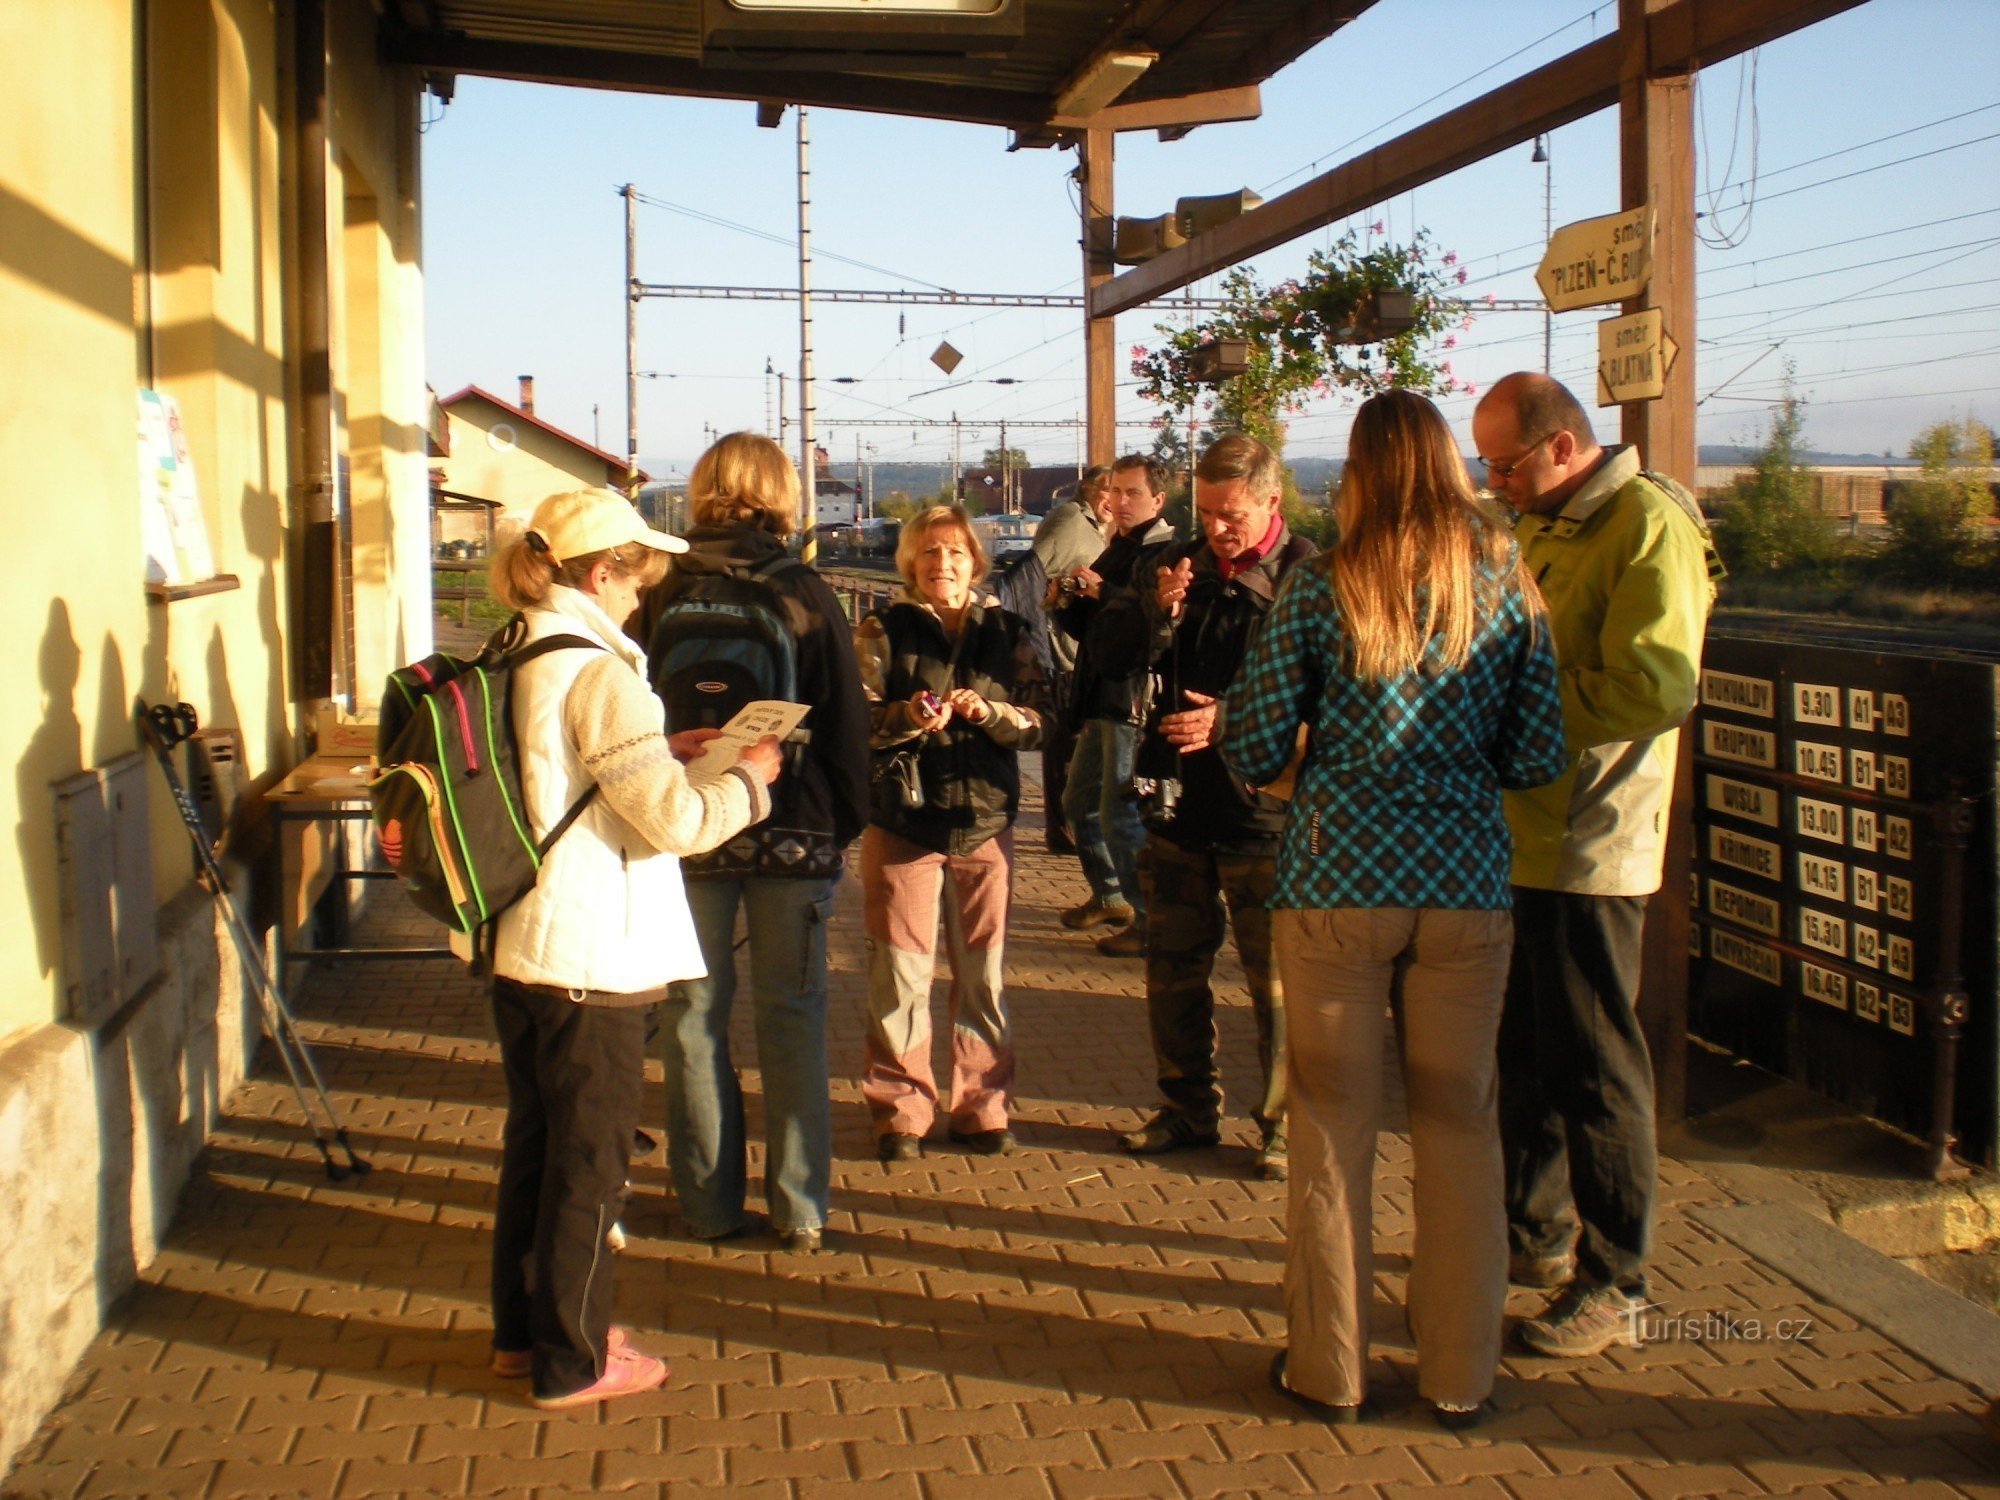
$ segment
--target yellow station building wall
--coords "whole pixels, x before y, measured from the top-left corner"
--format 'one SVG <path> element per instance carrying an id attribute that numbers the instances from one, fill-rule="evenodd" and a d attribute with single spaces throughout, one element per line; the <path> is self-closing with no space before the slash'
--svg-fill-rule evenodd
<path id="1" fill-rule="evenodd" d="M 190 845 L 156 768 L 145 766 L 152 895 L 161 923 L 161 979 L 109 1019 L 77 1020 L 67 1006 L 55 784 L 137 749 L 135 704 L 188 701 L 206 725 L 241 730 L 247 776 L 265 783 L 309 753 L 312 718 L 294 682 L 298 338 L 291 0 L 68 0 L 0 5 L 0 471 L 8 586 L 1 592 L 0 715 L 0 819 L 13 833 L 0 864 L 0 1472 L 50 1401 L 124 1279 L 149 1260 L 186 1170 L 256 1034 L 208 899 L 191 887 Z M 376 61 L 376 11 L 368 0 L 328 0 L 330 165 L 327 177 L 336 441 L 351 512 L 353 628 L 343 654 L 347 692 L 365 710 L 390 668 L 431 648 L 415 77 Z M 182 413 L 216 570 L 238 587 L 164 602 L 144 590 L 134 393 L 149 386 L 175 398 Z"/>

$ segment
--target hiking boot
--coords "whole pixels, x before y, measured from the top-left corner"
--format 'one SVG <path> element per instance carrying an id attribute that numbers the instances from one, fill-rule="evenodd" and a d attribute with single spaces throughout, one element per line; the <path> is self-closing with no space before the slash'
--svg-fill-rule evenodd
<path id="1" fill-rule="evenodd" d="M 506 1350 L 495 1347 L 492 1351 L 489 1368 L 495 1376 L 510 1379 L 525 1379 L 532 1373 L 532 1350 Z M 616 1355 L 630 1346 L 626 1330 L 614 1324 L 607 1333 L 607 1355 Z"/>
<path id="2" fill-rule="evenodd" d="M 1019 1144 L 1010 1129 L 1003 1128 L 980 1131 L 963 1132 L 954 1127 L 948 1130 L 949 1139 L 976 1154 L 989 1155 L 1005 1155 L 1013 1153 Z"/>
<path id="3" fill-rule="evenodd" d="M 1212 1146 L 1219 1142 L 1219 1131 L 1212 1129 L 1203 1131 L 1172 1111 L 1162 1109 L 1137 1130 L 1121 1133 L 1118 1138 L 1122 1149 L 1132 1155 L 1156 1155 L 1184 1149 Z"/>
<path id="4" fill-rule="evenodd" d="M 1575 1358 L 1594 1356 L 1613 1346 L 1636 1348 L 1642 1343 L 1641 1316 L 1649 1305 L 1645 1299 L 1609 1286 L 1588 1286 L 1573 1280 L 1541 1313 L 1518 1324 L 1516 1332 L 1519 1343 L 1532 1352 L 1554 1357 Z"/>
<path id="5" fill-rule="evenodd" d="M 684 1227 L 689 1237 L 702 1242 L 716 1243 L 754 1237 L 763 1233 L 768 1225 L 764 1215 L 755 1211 L 748 1211 L 742 1220 L 732 1226 L 712 1232 L 699 1229 L 690 1224 Z"/>
<path id="6" fill-rule="evenodd" d="M 1257 1173 L 1263 1180 L 1283 1183 L 1288 1177 L 1288 1149 L 1285 1135 L 1280 1131 L 1265 1140 L 1259 1151 L 1257 1159 Z"/>
<path id="7" fill-rule="evenodd" d="M 1135 910 L 1123 900 L 1100 901 L 1094 897 L 1079 905 L 1065 910 L 1058 917 L 1062 925 L 1073 930 L 1083 931 L 1102 925 L 1124 925 L 1133 922 Z"/>
<path id="8" fill-rule="evenodd" d="M 1146 950 L 1145 934 L 1135 926 L 1127 926 L 1113 935 L 1099 938 L 1095 945 L 1098 952 L 1106 957 L 1123 958 L 1143 958 Z"/>
<path id="9" fill-rule="evenodd" d="M 1531 1289 L 1554 1290 L 1569 1284 L 1575 1272 L 1574 1256 L 1566 1253 L 1548 1256 L 1540 1256 L 1516 1252 L 1509 1256 L 1508 1281 L 1514 1285 Z"/>
<path id="10" fill-rule="evenodd" d="M 656 1389 L 666 1381 L 668 1370 L 665 1362 L 626 1347 L 608 1353 L 604 1374 L 593 1383 L 579 1390 L 561 1395 L 546 1397 L 537 1395 L 532 1398 L 533 1405 L 542 1410 L 561 1410 L 643 1393 Z"/>

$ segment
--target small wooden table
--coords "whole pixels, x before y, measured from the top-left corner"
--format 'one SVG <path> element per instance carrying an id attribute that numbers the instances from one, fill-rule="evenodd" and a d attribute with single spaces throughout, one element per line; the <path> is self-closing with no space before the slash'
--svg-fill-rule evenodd
<path id="1" fill-rule="evenodd" d="M 350 867 L 344 824 L 369 821 L 371 811 L 365 787 L 374 768 L 351 757 L 315 756 L 293 769 L 266 795 L 278 848 L 279 909 L 276 925 L 277 970 L 281 980 L 289 962 L 328 958 L 391 960 L 457 956 L 445 945 L 417 947 L 353 946 L 347 942 L 349 921 L 347 883 L 359 880 L 395 880 L 395 871 L 370 866 Z M 334 946 L 305 946 L 314 904 L 329 882 L 341 891 Z M 295 925 L 301 942 L 290 941 Z"/>

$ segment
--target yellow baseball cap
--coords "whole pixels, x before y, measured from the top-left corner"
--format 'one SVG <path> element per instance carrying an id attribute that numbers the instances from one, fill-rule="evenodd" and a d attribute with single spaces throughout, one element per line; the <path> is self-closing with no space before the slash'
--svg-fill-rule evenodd
<path id="1" fill-rule="evenodd" d="M 690 549 L 685 539 L 649 527 L 629 500 L 608 490 L 583 490 L 549 496 L 538 505 L 528 528 L 530 535 L 540 537 L 557 566 L 584 555 L 635 543 L 666 553 L 684 553 Z"/>

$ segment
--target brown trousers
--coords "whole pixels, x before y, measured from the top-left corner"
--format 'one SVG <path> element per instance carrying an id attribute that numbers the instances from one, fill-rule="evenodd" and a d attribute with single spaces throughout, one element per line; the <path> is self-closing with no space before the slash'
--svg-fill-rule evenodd
<path id="1" fill-rule="evenodd" d="M 1384 1013 L 1395 1006 L 1412 1140 L 1415 1246 L 1408 1286 L 1408 1320 L 1417 1346 L 1420 1396 L 1429 1401 L 1468 1406 L 1489 1396 L 1498 1363 L 1506 1285 L 1507 1242 L 1496 1106 L 1496 1036 L 1513 935 L 1508 911 L 1345 909 L 1277 912 L 1275 944 L 1286 997 L 1290 1128 L 1289 1214 L 1285 1279 L 1289 1348 L 1286 1383 L 1304 1395 L 1335 1404 L 1357 1404 L 1365 1397 L 1374 1261 L 1372 1238 L 1373 1172 L 1381 1107 Z"/>

